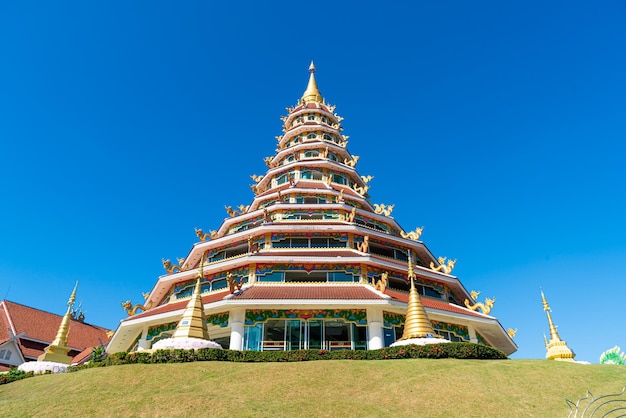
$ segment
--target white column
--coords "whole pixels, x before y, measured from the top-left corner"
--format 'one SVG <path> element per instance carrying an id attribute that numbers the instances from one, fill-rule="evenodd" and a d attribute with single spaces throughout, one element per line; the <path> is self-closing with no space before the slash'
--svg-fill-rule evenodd
<path id="1" fill-rule="evenodd" d="M 145 325 L 142 331 L 142 334 L 138 342 L 138 349 L 139 351 L 144 350 L 146 350 L 151 348 L 151 342 L 147 341 L 148 327 L 146 326 Z"/>
<path id="2" fill-rule="evenodd" d="M 383 327 L 383 319 L 382 310 L 372 308 L 368 308 L 367 311 L 368 333 L 369 334 L 368 349 L 370 350 L 379 349 L 384 347 Z"/>
<path id="3" fill-rule="evenodd" d="M 244 329 L 245 317 L 245 309 L 241 308 L 235 308 L 230 311 L 229 318 L 229 325 L 231 326 L 230 347 L 228 347 L 232 350 L 242 350 L 243 346 Z"/>
<path id="4" fill-rule="evenodd" d="M 472 325 L 468 325 L 468 333 L 470 338 L 470 342 L 474 343 L 478 343 L 478 341 L 474 327 Z"/>

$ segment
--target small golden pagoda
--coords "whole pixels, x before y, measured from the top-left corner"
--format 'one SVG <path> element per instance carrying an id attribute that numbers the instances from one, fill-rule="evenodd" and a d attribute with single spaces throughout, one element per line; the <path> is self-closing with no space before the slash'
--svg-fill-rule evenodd
<path id="1" fill-rule="evenodd" d="M 551 316 L 551 309 L 544 295 L 543 290 L 541 292 L 543 307 L 547 315 L 550 331 L 550 340 L 548 341 L 544 334 L 544 339 L 547 351 L 546 356 L 547 360 L 568 361 L 574 361 L 575 353 L 568 347 L 566 342 L 561 340 L 556 327 L 553 322 Z"/>
<path id="2" fill-rule="evenodd" d="M 72 357 L 67 354 L 72 349 L 67 346 L 67 341 L 71 317 L 71 310 L 74 304 L 78 282 L 76 282 L 75 286 L 67 303 L 68 309 L 63 317 L 55 338 L 53 342 L 47 347 L 45 349 L 44 353 L 38 357 L 38 361 L 47 361 L 67 364 L 71 364 Z"/>
<path id="3" fill-rule="evenodd" d="M 410 289 L 405 324 L 403 334 L 399 341 L 424 338 L 439 338 L 443 339 L 443 337 L 435 333 L 421 300 L 414 283 L 415 275 L 412 263 L 412 256 L 409 251 L 408 264 L 408 277 L 410 281 Z"/>
<path id="4" fill-rule="evenodd" d="M 206 260 L 204 255 L 199 264 L 195 287 L 192 295 L 180 321 L 172 337 L 173 339 L 180 338 L 196 338 L 205 340 L 209 340 L 208 330 L 201 295 L 201 281 L 203 277 L 203 267 Z"/>
<path id="5" fill-rule="evenodd" d="M 310 75 L 307 87 L 301 99 L 301 102 L 304 103 L 314 102 L 323 103 L 323 98 L 318 88 L 316 80 L 314 74 L 316 70 L 315 66 L 312 60 L 309 69 Z"/>

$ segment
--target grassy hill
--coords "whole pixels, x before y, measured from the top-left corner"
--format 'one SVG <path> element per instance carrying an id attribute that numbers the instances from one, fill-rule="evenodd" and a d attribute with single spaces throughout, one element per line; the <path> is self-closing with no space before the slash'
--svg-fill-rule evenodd
<path id="1" fill-rule="evenodd" d="M 578 400 L 589 390 L 596 396 L 619 392 L 626 383 L 626 366 L 584 365 L 534 360 L 503 360 L 409 359 L 402 360 L 360 361 L 340 360 L 291 363 L 251 363 L 203 362 L 172 364 L 126 365 L 84 370 L 74 373 L 40 376 L 0 386 L 0 416 L 154 416 L 159 417 L 182 416 L 316 417 L 443 416 L 518 417 L 522 416 L 555 417 L 567 416 L 569 409 L 563 399 Z"/>

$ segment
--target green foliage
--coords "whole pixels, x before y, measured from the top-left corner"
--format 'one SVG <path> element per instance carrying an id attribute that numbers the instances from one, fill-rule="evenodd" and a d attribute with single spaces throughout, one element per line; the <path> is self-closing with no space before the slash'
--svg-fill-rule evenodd
<path id="1" fill-rule="evenodd" d="M 485 345 L 463 342 L 417 346 L 413 345 L 383 348 L 376 350 L 340 350 L 336 351 L 322 350 L 261 351 L 243 351 L 207 348 L 192 350 L 175 349 L 150 352 L 114 353 L 102 362 L 73 367 L 71 371 L 106 365 L 179 363 L 198 361 L 256 362 L 295 362 L 321 360 L 377 360 L 422 358 L 439 359 L 446 358 L 469 359 L 507 359 L 501 351 Z"/>
<path id="2" fill-rule="evenodd" d="M 99 345 L 101 346 L 94 347 L 92 352 L 90 356 L 90 362 L 99 362 L 103 361 L 106 357 L 106 353 L 105 348 L 103 345 Z"/>
<path id="3" fill-rule="evenodd" d="M 31 377 L 35 374 L 32 372 L 25 372 L 13 367 L 10 371 L 4 374 L 0 375 L 0 385 L 10 383 L 14 381 L 20 380 L 26 378 Z"/>

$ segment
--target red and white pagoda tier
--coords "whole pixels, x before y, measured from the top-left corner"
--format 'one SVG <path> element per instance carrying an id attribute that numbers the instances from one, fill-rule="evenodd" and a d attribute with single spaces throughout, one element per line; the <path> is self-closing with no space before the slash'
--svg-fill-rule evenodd
<path id="1" fill-rule="evenodd" d="M 420 238 L 421 228 L 407 233 L 391 215 L 393 206 L 370 204 L 368 192 L 371 176 L 360 176 L 355 167 L 359 159 L 346 149 L 348 136 L 342 135 L 341 119 L 323 99 L 315 79 L 315 67 L 311 63 L 309 85 L 295 107 L 288 108 L 275 156 L 265 158 L 268 169 L 264 176 L 252 176 L 254 197 L 250 205 L 227 209 L 229 216 L 215 232 L 196 231 L 200 241 L 194 244 L 186 258 L 177 265 L 165 264 L 168 274 L 159 278 L 144 302 L 145 311 L 123 319 L 106 349 L 109 353 L 150 348 L 158 340 L 171 337 L 193 292 L 198 271 L 202 271 L 201 292 L 210 338 L 226 348 L 238 350 L 349 349 L 376 349 L 388 346 L 401 337 L 409 298 L 408 257 L 412 257 L 417 289 L 434 330 L 448 340 L 479 342 L 498 348 L 508 355 L 516 351 L 517 346 L 495 317 L 489 315 L 489 305 L 480 311 L 458 278 L 450 274 L 455 262 L 435 258 Z M 206 259 L 202 269 L 197 269 L 204 255 Z"/>

